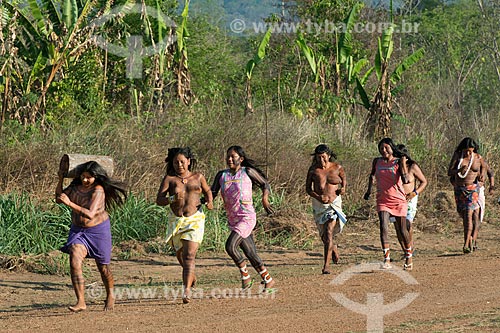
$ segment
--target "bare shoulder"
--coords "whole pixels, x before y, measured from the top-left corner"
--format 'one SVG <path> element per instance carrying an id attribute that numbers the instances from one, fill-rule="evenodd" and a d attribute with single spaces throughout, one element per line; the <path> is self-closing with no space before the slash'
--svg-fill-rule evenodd
<path id="1" fill-rule="evenodd" d="M 317 169 L 316 165 L 312 164 L 314 165 L 310 165 L 308 169 L 308 173 L 315 173 Z"/>
<path id="2" fill-rule="evenodd" d="M 411 175 L 415 175 L 415 173 L 421 172 L 421 169 L 419 165 L 415 162 L 410 166 L 409 170 L 408 168 L 408 173 Z"/>
<path id="3" fill-rule="evenodd" d="M 337 173 L 341 170 L 342 166 L 339 164 L 335 162 L 330 162 L 330 167 L 329 165 L 328 171 L 331 172 Z"/>
<path id="4" fill-rule="evenodd" d="M 332 164 L 332 168 L 339 169 L 343 168 L 341 167 L 343 166 L 336 162 L 331 162 Z"/>
<path id="5" fill-rule="evenodd" d="M 482 157 L 479 153 L 475 153 L 474 159 L 475 158 L 478 164 L 479 162 L 480 164 L 483 163 L 484 159 Z"/>
<path id="6" fill-rule="evenodd" d="M 175 180 L 175 177 L 167 174 L 164 176 L 163 183 L 168 183 L 172 181 L 173 180 Z"/>
<path id="7" fill-rule="evenodd" d="M 193 175 L 194 178 L 198 180 L 204 179 L 205 178 L 203 174 L 200 172 L 195 172 Z"/>

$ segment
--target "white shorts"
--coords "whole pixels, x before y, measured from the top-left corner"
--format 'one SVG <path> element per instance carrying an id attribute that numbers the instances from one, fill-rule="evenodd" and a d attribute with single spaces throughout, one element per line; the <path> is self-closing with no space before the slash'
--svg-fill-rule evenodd
<path id="1" fill-rule="evenodd" d="M 411 223 L 412 223 L 415 217 L 417 211 L 418 195 L 417 195 L 414 197 L 409 201 L 408 200 L 407 213 L 406 219 Z M 391 216 L 390 219 L 391 222 L 395 222 L 395 217 Z"/>

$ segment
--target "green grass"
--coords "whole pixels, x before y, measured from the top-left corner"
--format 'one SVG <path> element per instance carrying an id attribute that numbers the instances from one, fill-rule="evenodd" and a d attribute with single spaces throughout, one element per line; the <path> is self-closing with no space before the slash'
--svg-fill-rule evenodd
<path id="1" fill-rule="evenodd" d="M 26 193 L 20 194 L 13 193 L 8 195 L 0 197 L 0 254 L 17 256 L 47 253 L 60 247 L 67 236 L 70 224 L 66 222 L 70 219 L 70 214 L 69 210 L 62 207 L 54 207 L 46 211 L 31 201 L 30 197 Z"/>
<path id="2" fill-rule="evenodd" d="M 110 212 L 110 216 L 112 231 L 113 243 L 118 244 L 125 241 L 134 240 L 143 242 L 165 233 L 166 223 L 166 213 L 164 208 L 149 202 L 142 196 L 130 195 L 122 206 L 117 207 Z"/>
<path id="3" fill-rule="evenodd" d="M 67 256 L 63 254 L 57 255 L 42 255 L 58 249 L 66 242 L 71 224 L 71 211 L 66 205 L 51 203 L 44 207 L 32 201 L 27 193 L 13 194 L 0 196 L 0 256 L 31 257 L 25 263 L 38 272 L 57 274 L 68 271 Z M 122 206 L 115 207 L 110 210 L 113 244 L 118 247 L 129 242 L 135 242 L 143 244 L 140 250 L 125 247 L 117 256 L 121 259 L 127 259 L 141 255 L 143 251 L 155 253 L 173 253 L 164 241 L 168 217 L 172 218 L 168 207 L 161 207 L 145 199 L 145 196 L 131 194 Z M 208 251 L 223 252 L 226 240 L 230 232 L 225 211 L 221 200 L 216 200 L 214 211 L 210 211 L 205 208 L 206 217 L 204 240 L 200 247 L 200 252 Z M 258 221 L 256 232 L 256 238 L 261 245 L 291 248 L 296 247 L 294 231 L 284 228 L 272 229 Z M 272 195 L 270 199 L 274 208 L 278 210 L 283 203 L 283 193 Z M 261 204 L 261 198 L 258 193 L 254 198 L 258 216 L 266 216 Z M 306 239 L 299 247 L 304 248 L 310 246 Z"/>

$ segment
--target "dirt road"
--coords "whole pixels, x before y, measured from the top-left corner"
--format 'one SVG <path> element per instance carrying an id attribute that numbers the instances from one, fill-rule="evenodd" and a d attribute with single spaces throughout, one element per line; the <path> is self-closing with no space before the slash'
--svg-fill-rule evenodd
<path id="1" fill-rule="evenodd" d="M 173 256 L 146 255 L 130 260 L 115 260 L 112 264 L 117 290 L 117 300 L 114 312 L 102 312 L 104 292 L 93 263 L 89 263 L 86 294 L 88 310 L 80 313 L 70 313 L 67 309 L 75 300 L 69 276 L 52 276 L 21 272 L 0 271 L 0 331 L 114 331 L 221 332 L 232 331 L 243 332 L 262 331 L 285 332 L 366 332 L 368 327 L 375 329 L 383 327 L 384 332 L 500 332 L 500 252 L 499 248 L 500 228 L 495 224 L 484 224 L 481 230 L 480 250 L 464 256 L 461 252 L 462 235 L 459 226 L 446 233 L 415 233 L 416 243 L 415 269 L 410 272 L 401 271 L 403 260 L 395 261 L 393 271 L 381 271 L 374 263 L 381 258 L 376 225 L 366 222 L 356 226 L 356 233 L 347 228 L 341 238 L 341 264 L 334 267 L 331 275 L 321 275 L 322 250 L 319 244 L 311 251 L 262 250 L 261 254 L 277 282 L 278 291 L 272 295 L 259 294 L 258 286 L 254 286 L 249 294 L 238 293 L 238 272 L 225 254 L 201 254 L 197 261 L 198 285 L 192 303 L 184 305 L 179 297 L 181 290 L 181 271 Z M 391 233 L 392 248 L 397 249 L 396 235 Z M 392 258 L 399 259 L 402 254 L 399 249 L 393 251 Z"/>

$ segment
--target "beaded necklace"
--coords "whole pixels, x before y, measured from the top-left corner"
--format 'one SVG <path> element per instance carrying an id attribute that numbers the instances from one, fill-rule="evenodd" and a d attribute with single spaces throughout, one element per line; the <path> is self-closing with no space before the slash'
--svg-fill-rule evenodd
<path id="1" fill-rule="evenodd" d="M 456 174 L 462 179 L 466 177 L 472 165 L 474 158 L 474 153 L 472 153 L 471 157 L 470 157 L 466 172 L 463 174 L 459 172 Z M 463 161 L 463 152 L 462 154 L 459 163 L 457 167 L 458 171 L 459 170 Z"/>
<path id="2" fill-rule="evenodd" d="M 181 176 L 177 174 L 174 175 L 179 178 L 180 178 L 182 183 L 185 184 L 186 184 L 188 180 L 187 179 L 191 177 L 193 174 L 194 173 L 190 173 L 188 176 L 184 177 Z"/>

